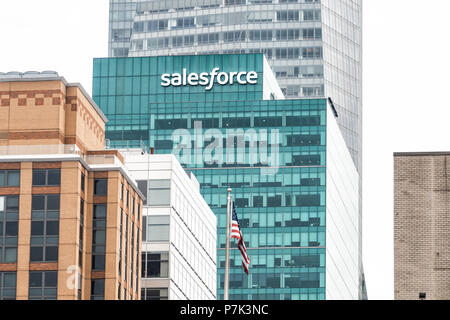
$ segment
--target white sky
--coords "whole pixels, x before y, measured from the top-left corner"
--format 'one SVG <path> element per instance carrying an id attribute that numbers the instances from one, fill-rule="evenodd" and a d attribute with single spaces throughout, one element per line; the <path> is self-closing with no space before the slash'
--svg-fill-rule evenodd
<path id="1" fill-rule="evenodd" d="M 369 299 L 393 299 L 393 190 L 393 151 L 450 151 L 448 135 L 450 101 L 446 96 L 449 83 L 446 79 L 450 70 L 450 43 L 447 38 L 450 27 L 450 0 L 364 0 L 364 73 L 363 134 L 364 198 L 363 202 L 364 228 L 364 241 L 363 254 Z M 108 21 L 108 0 L 16 0 L 12 1 L 0 1 L 0 72 L 56 70 L 70 82 L 80 82 L 90 94 L 92 85 L 92 57 L 107 57 Z"/>

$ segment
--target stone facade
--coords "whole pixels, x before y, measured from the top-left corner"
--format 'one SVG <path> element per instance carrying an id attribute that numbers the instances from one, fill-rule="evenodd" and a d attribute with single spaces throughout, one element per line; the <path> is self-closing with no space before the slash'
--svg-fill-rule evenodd
<path id="1" fill-rule="evenodd" d="M 8 81 L 0 80 L 0 173 L 2 178 L 11 170 L 19 174 L 21 180 L 13 185 L 0 181 L 0 201 L 12 196 L 19 199 L 16 235 L 17 243 L 15 257 L 6 261 L 0 260 L 0 273 L 7 273 L 16 277 L 15 297 L 7 296 L 19 300 L 31 299 L 31 273 L 49 272 L 57 278 L 56 292 L 48 299 L 73 300 L 103 299 L 108 300 L 139 300 L 141 292 L 140 282 L 143 196 L 134 180 L 128 175 L 122 155 L 116 150 L 105 150 L 105 124 L 107 119 L 79 84 L 69 84 L 62 78 L 54 76 L 54 79 L 32 80 L 22 77 Z M 33 222 L 41 222 L 32 215 L 45 209 L 34 209 L 36 197 L 58 196 L 59 206 L 57 213 L 58 232 L 56 245 L 52 243 L 52 247 L 58 246 L 55 258 L 33 258 L 31 253 L 37 237 L 33 232 Z M 59 183 L 39 185 L 34 182 L 33 172 L 44 170 L 56 170 L 60 173 Z M 105 216 L 100 223 L 94 219 L 94 208 L 97 204 L 105 208 Z M 104 256 L 103 263 L 93 271 L 94 255 Z M 95 182 L 101 180 L 106 186 L 101 194 L 95 193 Z M 94 282 L 101 283 L 100 288 L 93 298 L 91 286 Z M 3 212 L 5 206 L 3 201 L 0 210 L 1 218 L 5 220 Z M 94 238 L 103 238 L 99 246 Z M 75 285 L 75 279 L 81 280 L 79 286 Z M 35 299 L 46 299 L 45 290 L 43 296 Z M 14 244 L 7 248 L 15 248 Z"/>
<path id="2" fill-rule="evenodd" d="M 420 299 L 441 300 L 450 300 L 450 153 L 394 153 L 394 241 L 395 299 L 406 300 Z"/>

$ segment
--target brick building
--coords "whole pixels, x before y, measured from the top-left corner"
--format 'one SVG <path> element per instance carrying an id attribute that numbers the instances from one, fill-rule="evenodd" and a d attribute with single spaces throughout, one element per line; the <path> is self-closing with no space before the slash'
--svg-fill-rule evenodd
<path id="1" fill-rule="evenodd" d="M 106 118 L 80 84 L 68 84 L 65 79 L 53 72 L 33 73 L 0 73 L 0 299 L 70 299 L 140 299 L 140 252 L 143 196 L 134 180 L 129 175 L 118 150 L 105 150 L 105 128 Z"/>
<path id="2" fill-rule="evenodd" d="M 394 239 L 395 299 L 419 299 L 446 300 L 450 299 L 450 157 L 450 152 L 429 152 L 425 153 L 394 153 Z"/>

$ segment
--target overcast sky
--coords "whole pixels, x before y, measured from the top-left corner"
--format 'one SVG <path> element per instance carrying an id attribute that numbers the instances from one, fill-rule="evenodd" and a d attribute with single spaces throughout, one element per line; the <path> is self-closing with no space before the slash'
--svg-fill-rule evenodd
<path id="1" fill-rule="evenodd" d="M 448 41 L 450 0 L 364 0 L 364 46 L 363 51 L 364 73 L 363 134 L 364 240 L 363 255 L 369 299 L 393 299 L 393 182 L 393 151 L 450 151 L 449 118 L 449 100 L 446 95 L 449 91 L 450 45 Z M 0 1 L 0 72 L 56 70 L 70 82 L 80 82 L 91 94 L 92 82 L 92 57 L 107 57 L 108 23 L 108 0 L 16 0 L 12 1 Z"/>

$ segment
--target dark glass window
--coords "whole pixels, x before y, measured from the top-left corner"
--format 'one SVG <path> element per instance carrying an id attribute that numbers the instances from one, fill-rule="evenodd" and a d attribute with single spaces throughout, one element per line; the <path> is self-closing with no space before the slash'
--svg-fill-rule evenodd
<path id="1" fill-rule="evenodd" d="M 17 252 L 18 234 L 19 200 L 19 196 L 0 196 L 0 263 L 9 263 L 17 261 Z"/>
<path id="2" fill-rule="evenodd" d="M 57 300 L 57 271 L 33 271 L 29 273 L 29 300 Z"/>
<path id="3" fill-rule="evenodd" d="M 5 187 L 3 186 L 11 187 L 15 187 L 20 186 L 20 171 L 18 170 L 0 170 L 0 187 Z"/>
<path id="4" fill-rule="evenodd" d="M 317 146 L 321 144 L 321 139 L 320 135 L 288 135 L 287 138 L 287 146 Z"/>
<path id="5" fill-rule="evenodd" d="M 0 300 L 15 300 L 16 298 L 16 272 L 0 272 Z"/>
<path id="6" fill-rule="evenodd" d="M 137 183 L 139 189 L 146 198 L 147 198 L 148 181 L 146 180 L 138 180 Z M 145 198 L 143 201 L 145 206 L 147 204 L 147 200 Z"/>
<path id="7" fill-rule="evenodd" d="M 299 206 L 320 206 L 320 195 L 318 194 L 314 194 L 312 195 L 296 195 L 296 205 Z"/>
<path id="8" fill-rule="evenodd" d="M 33 186 L 59 186 L 60 184 L 60 169 L 33 169 Z"/>
<path id="9" fill-rule="evenodd" d="M 94 195 L 107 195 L 107 179 L 95 179 L 94 182 Z"/>
<path id="10" fill-rule="evenodd" d="M 91 300 L 104 300 L 105 282 L 105 280 L 103 279 L 96 279 L 91 281 Z"/>
<path id="11" fill-rule="evenodd" d="M 105 270 L 105 263 L 106 241 L 106 217 L 107 207 L 105 203 L 100 205 L 94 205 L 93 220 L 93 226 L 92 249 L 92 270 Z"/>
<path id="12" fill-rule="evenodd" d="M 81 173 L 81 191 L 84 192 L 85 190 L 85 174 Z"/>
<path id="13" fill-rule="evenodd" d="M 169 256 L 168 252 L 142 252 L 142 278 L 168 278 L 169 262 Z"/>
<path id="14" fill-rule="evenodd" d="M 80 216 L 79 235 L 79 266 L 82 267 L 83 259 L 84 236 L 84 205 L 85 207 L 84 201 L 82 198 L 80 201 Z"/>
<path id="15" fill-rule="evenodd" d="M 250 127 L 250 118 L 223 118 L 222 123 L 222 127 L 225 128 L 243 128 Z"/>
<path id="16" fill-rule="evenodd" d="M 32 195 L 32 210 L 31 233 L 30 262 L 54 262 L 58 261 L 59 229 L 59 219 L 60 199 L 60 195 Z"/>
<path id="17" fill-rule="evenodd" d="M 142 288 L 141 291 L 141 299 L 144 300 L 168 300 L 168 289 L 166 288 Z"/>

